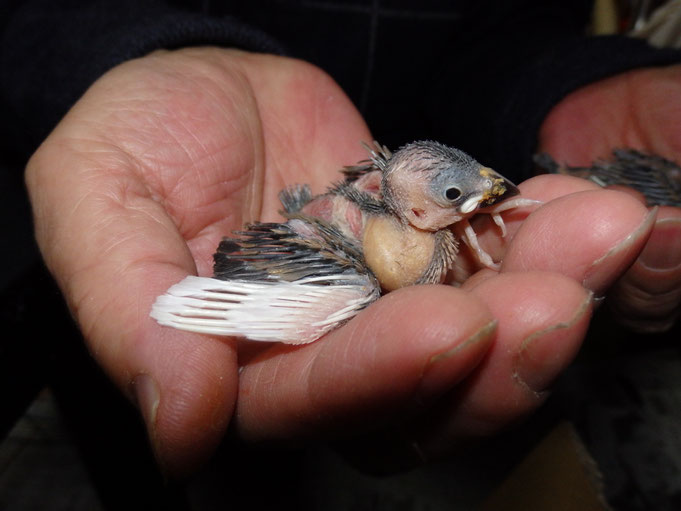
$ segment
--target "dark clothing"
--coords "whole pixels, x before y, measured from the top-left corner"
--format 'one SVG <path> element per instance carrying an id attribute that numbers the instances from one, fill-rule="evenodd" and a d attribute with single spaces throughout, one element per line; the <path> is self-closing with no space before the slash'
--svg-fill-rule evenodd
<path id="1" fill-rule="evenodd" d="M 310 61 L 331 73 L 360 109 L 377 139 L 392 148 L 415 139 L 432 138 L 471 152 L 476 158 L 517 180 L 527 170 L 541 121 L 553 105 L 568 92 L 595 80 L 636 67 L 668 64 L 681 60 L 679 51 L 654 50 L 642 42 L 623 37 L 584 37 L 591 6 L 591 1 L 528 1 L 362 0 L 322 1 L 308 0 L 190 1 L 97 1 L 37 0 L 13 3 L 3 9 L 0 104 L 5 121 L 3 139 L 22 156 L 31 152 L 91 83 L 106 70 L 122 62 L 160 48 L 177 48 L 193 45 L 231 46 L 253 51 L 285 54 Z"/>

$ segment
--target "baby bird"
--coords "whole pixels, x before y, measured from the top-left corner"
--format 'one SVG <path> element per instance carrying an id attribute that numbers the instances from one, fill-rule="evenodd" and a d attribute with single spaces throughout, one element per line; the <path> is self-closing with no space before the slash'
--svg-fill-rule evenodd
<path id="1" fill-rule="evenodd" d="M 376 142 L 374 150 L 365 145 L 370 155 L 370 160 L 344 169 L 345 180 L 333 186 L 324 194 L 313 197 L 307 184 L 290 187 L 279 193 L 286 223 L 255 223 L 236 233 L 238 237 L 222 239 L 214 256 L 214 278 L 189 276 L 160 296 L 152 307 L 151 316 L 161 324 L 195 332 L 244 337 L 253 340 L 301 344 L 311 342 L 345 322 L 385 292 L 416 284 L 441 283 L 456 259 L 459 242 L 449 227 L 454 226 L 483 266 L 498 267 L 480 246 L 468 218 L 477 213 L 489 213 L 505 235 L 501 211 L 537 203 L 520 197 L 518 189 L 508 180 L 463 152 L 433 141 L 419 141 L 405 145 L 393 154 Z"/>

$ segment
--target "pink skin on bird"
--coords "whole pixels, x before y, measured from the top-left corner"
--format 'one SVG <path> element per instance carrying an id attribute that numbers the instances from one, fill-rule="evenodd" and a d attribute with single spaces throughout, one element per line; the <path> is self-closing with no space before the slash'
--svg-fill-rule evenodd
<path id="1" fill-rule="evenodd" d="M 361 242 L 366 221 L 366 216 L 357 205 L 341 195 L 331 194 L 325 194 L 315 198 L 302 209 L 302 213 L 321 219 L 334 225 L 340 229 L 343 234 L 356 241 Z M 355 181 L 353 186 L 378 198 L 380 193 L 381 171 L 374 171 L 364 175 Z"/>
<path id="2" fill-rule="evenodd" d="M 322 219 L 335 225 L 345 235 L 362 245 L 367 264 L 377 277 L 384 291 L 388 291 L 414 284 L 426 270 L 432 258 L 435 247 L 433 232 L 420 230 L 401 222 L 396 218 L 388 215 L 373 215 L 362 212 L 357 205 L 341 195 L 326 194 L 316 198 L 303 208 L 303 213 Z M 380 200 L 380 195 L 382 175 L 381 171 L 372 171 L 353 182 L 352 186 Z"/>

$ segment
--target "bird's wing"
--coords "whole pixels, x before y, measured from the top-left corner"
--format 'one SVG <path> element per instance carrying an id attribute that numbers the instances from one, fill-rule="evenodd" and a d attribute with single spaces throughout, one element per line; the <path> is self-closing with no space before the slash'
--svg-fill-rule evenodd
<path id="1" fill-rule="evenodd" d="M 253 340 L 302 344 L 311 342 L 343 323 L 380 296 L 380 287 L 375 278 L 358 257 L 356 248 L 330 225 L 317 221 L 311 222 L 298 218 L 283 224 L 255 224 L 241 234 L 241 239 L 224 239 L 215 255 L 215 278 L 189 276 L 158 298 L 152 308 L 151 316 L 161 324 L 188 331 L 229 336 L 241 336 Z"/>
<path id="2" fill-rule="evenodd" d="M 631 149 L 618 149 L 613 152 L 614 158 L 610 161 L 599 160 L 593 163 L 592 167 L 572 167 L 558 165 L 548 154 L 540 154 L 535 157 L 535 161 L 540 167 L 549 172 L 566 174 L 588 179 L 602 186 L 617 185 L 623 185 L 631 187 L 642 193 L 650 206 L 659 205 L 681 206 L 681 168 L 673 162 L 658 156 L 644 153 Z"/>
<path id="3" fill-rule="evenodd" d="M 361 248 L 341 233 L 339 229 L 322 220 L 298 213 L 289 215 L 290 220 L 284 224 L 274 223 L 257 223 L 249 225 L 246 230 L 235 232 L 240 238 L 227 238 L 223 239 L 214 255 L 214 277 L 224 280 L 292 281 L 312 277 L 338 275 L 347 271 L 358 273 L 365 273 L 369 271 L 365 265 Z"/>
<path id="4" fill-rule="evenodd" d="M 357 275 L 353 282 L 345 276 L 323 277 L 292 282 L 283 281 L 277 282 L 225 281 L 212 278 L 189 276 L 169 289 L 166 293 L 158 298 L 152 308 L 151 316 L 163 325 L 194 332 L 228 336 L 239 336 L 258 341 L 270 341 L 299 344 L 312 342 L 349 319 L 379 296 L 379 290 L 369 275 Z"/>

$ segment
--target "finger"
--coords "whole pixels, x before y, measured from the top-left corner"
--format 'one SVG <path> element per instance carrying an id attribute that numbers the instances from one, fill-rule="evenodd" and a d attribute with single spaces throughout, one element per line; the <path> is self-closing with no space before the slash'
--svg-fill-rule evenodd
<path id="1" fill-rule="evenodd" d="M 143 416 L 152 446 L 161 467 L 167 475 L 181 478 L 194 472 L 212 453 L 220 442 L 230 422 L 235 406 L 238 384 L 238 371 L 235 341 L 178 331 L 162 327 L 147 316 L 154 299 L 177 280 L 168 281 L 173 272 L 166 267 L 156 266 L 155 271 L 148 267 L 144 269 L 153 285 L 148 283 L 136 306 L 140 309 L 137 331 L 128 331 L 118 340 L 118 349 L 127 351 L 114 362 L 100 349 L 102 364 L 138 406 Z M 120 381 L 121 374 L 128 374 L 128 381 Z M 122 318 L 125 314 L 116 314 L 115 318 Z M 102 336 L 101 342 L 108 340 Z"/>
<path id="2" fill-rule="evenodd" d="M 446 286 L 416 286 L 390 293 L 373 304 L 346 325 L 312 344 L 298 348 L 278 346 L 251 361 L 241 372 L 237 412 L 239 433 L 248 439 L 289 438 L 317 432 L 336 433 L 376 428 L 390 420 L 401 420 L 418 411 L 454 386 L 476 366 L 490 345 L 496 324 L 488 310 L 479 299 L 459 290 Z"/>
<path id="3" fill-rule="evenodd" d="M 523 197 L 536 200 L 545 204 L 564 196 L 580 192 L 598 190 L 602 188 L 590 181 L 572 176 L 556 175 L 539 175 L 522 182 L 518 187 Z M 500 238 L 498 229 L 493 229 L 486 231 L 488 238 L 484 242 L 489 243 L 500 259 L 503 257 L 505 248 L 528 216 L 541 206 L 526 207 L 510 210 L 503 215 L 504 221 L 507 227 L 508 233 L 505 240 Z M 485 215 L 480 219 L 490 223 L 489 217 Z"/>
<path id="4" fill-rule="evenodd" d="M 647 199 L 643 193 L 629 186 L 621 185 L 610 185 L 604 188 L 628 194 L 635 198 L 643 204 L 647 204 Z"/>
<path id="5" fill-rule="evenodd" d="M 489 253 L 494 261 L 501 261 L 516 233 L 528 216 L 541 205 L 518 208 L 506 211 L 502 215 L 507 231 L 506 237 L 502 237 L 499 229 L 488 215 L 479 215 L 473 218 L 472 224 L 483 249 Z M 533 199 L 546 203 L 563 196 L 582 191 L 599 190 L 599 186 L 587 180 L 571 176 L 555 175 L 540 175 L 522 182 L 518 187 L 523 198 Z M 463 282 L 479 269 L 479 264 L 470 251 L 463 248 L 457 260 L 454 273 L 454 281 Z"/>
<path id="6" fill-rule="evenodd" d="M 650 238 L 638 259 L 608 294 L 608 303 L 621 323 L 637 331 L 650 333 L 666 331 L 673 325 L 679 313 L 681 301 L 681 212 L 680 208 L 660 207 Z"/>
<path id="7" fill-rule="evenodd" d="M 526 196 L 540 201 L 547 202 L 569 194 L 585 191 L 602 189 L 601 187 L 589 180 L 567 175 L 559 175 L 543 174 L 531 178 L 519 184 L 522 196 Z"/>
<path id="8" fill-rule="evenodd" d="M 542 404 L 553 381 L 573 359 L 579 348 L 589 325 L 592 309 L 592 294 L 571 279 L 556 273 L 536 272 L 512 272 L 499 274 L 480 283 L 470 291 L 485 302 L 499 322 L 496 339 L 484 360 L 462 384 L 459 388 L 439 404 L 437 409 L 423 420 L 414 437 L 426 458 L 435 457 L 450 451 L 473 437 L 489 435 L 522 418 Z"/>
<path id="9" fill-rule="evenodd" d="M 502 264 L 501 271 L 516 271 L 539 270 L 556 272 L 572 278 L 600 296 L 631 265 L 645 245 L 654 223 L 655 211 L 650 212 L 637 200 L 629 195 L 607 190 L 580 192 L 561 197 L 544 205 L 526 219 L 509 245 Z"/>

